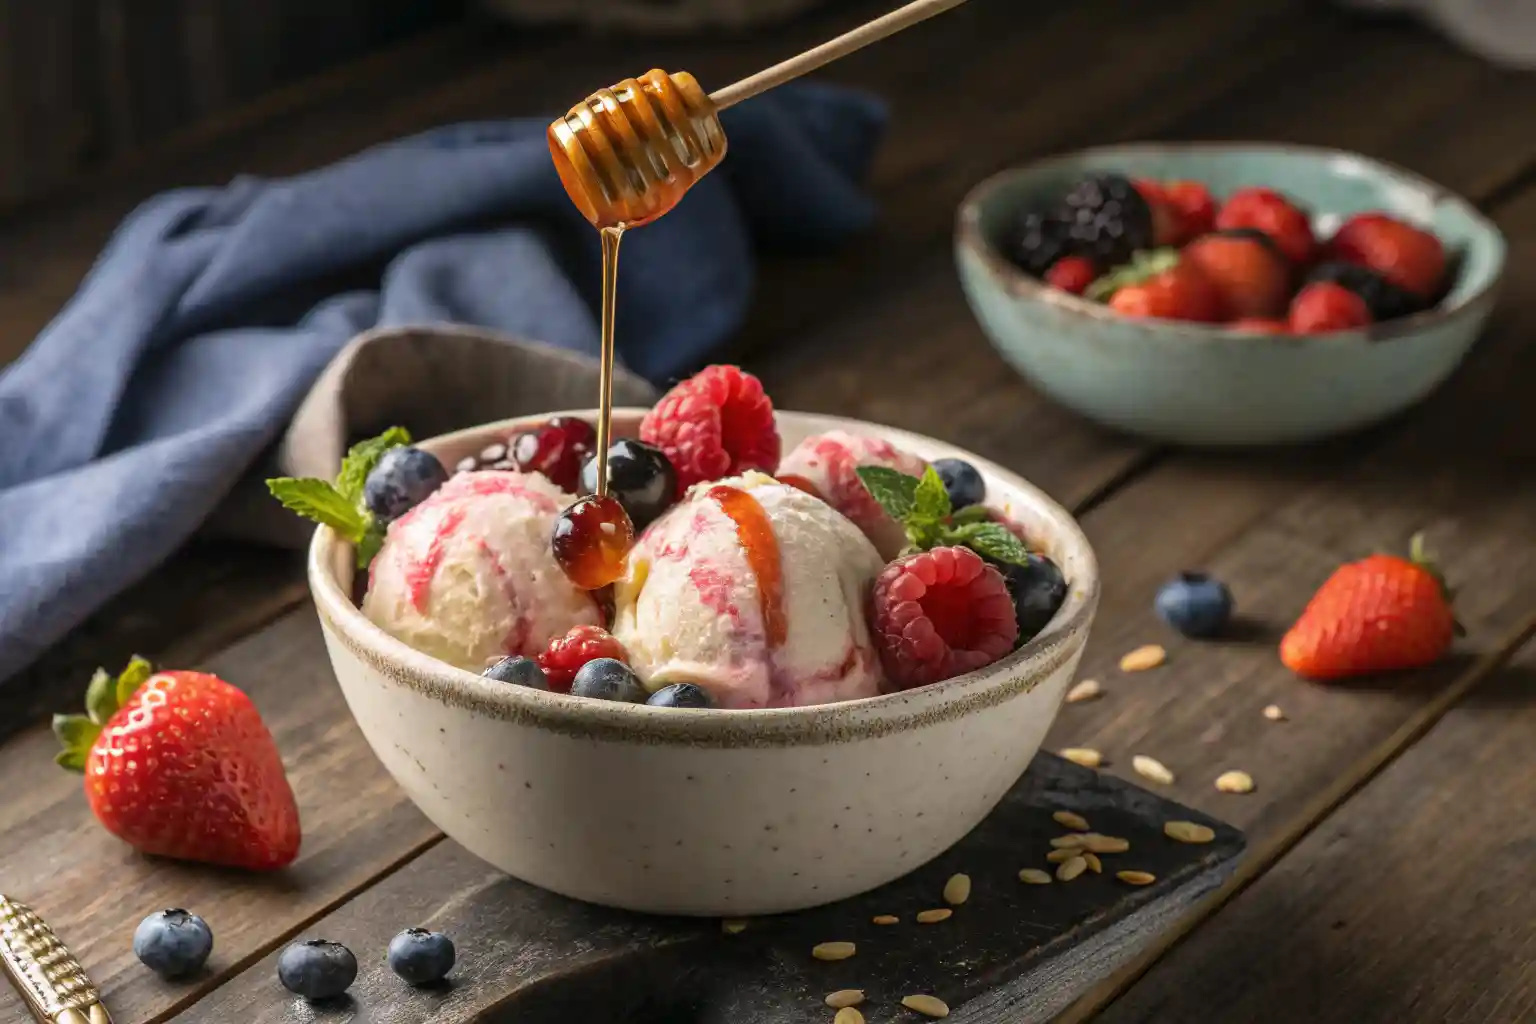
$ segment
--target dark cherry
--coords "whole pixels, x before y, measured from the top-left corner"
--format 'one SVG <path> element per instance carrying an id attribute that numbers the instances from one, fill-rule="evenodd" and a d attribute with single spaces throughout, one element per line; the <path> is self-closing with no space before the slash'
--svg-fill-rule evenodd
<path id="1" fill-rule="evenodd" d="M 589 495 L 578 500 L 560 514 L 555 523 L 551 543 L 554 556 L 569 579 L 583 590 L 595 591 L 613 584 L 623 573 L 627 556 L 634 543 L 634 527 L 623 507 L 613 496 Z"/>
<path id="2" fill-rule="evenodd" d="M 576 417 L 556 417 L 534 430 L 513 437 L 507 455 L 519 471 L 541 473 L 564 490 L 571 492 L 577 491 L 582 463 L 596 447 L 596 432 L 592 425 Z"/>
<path id="3" fill-rule="evenodd" d="M 661 450 L 633 439 L 620 439 L 610 447 L 607 462 L 608 492 L 618 499 L 629 515 L 637 531 L 642 530 L 670 507 L 677 497 L 677 475 L 669 459 Z M 596 453 L 588 457 L 582 470 L 581 481 L 582 493 L 595 493 L 597 489 Z"/>

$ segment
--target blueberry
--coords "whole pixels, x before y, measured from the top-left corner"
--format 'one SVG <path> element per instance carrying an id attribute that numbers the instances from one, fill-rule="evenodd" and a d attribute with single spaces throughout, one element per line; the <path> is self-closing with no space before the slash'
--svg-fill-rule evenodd
<path id="1" fill-rule="evenodd" d="M 1155 600 L 1155 611 L 1166 624 L 1183 635 L 1196 638 L 1213 636 L 1221 631 L 1229 621 L 1233 610 L 1233 598 L 1225 584 L 1203 573 L 1184 572 L 1167 582 L 1158 591 Z"/>
<path id="2" fill-rule="evenodd" d="M 609 658 L 597 658 L 586 663 L 576 672 L 570 691 L 572 695 L 595 699 L 625 702 L 640 702 L 646 700 L 646 693 L 638 678 L 630 667 L 617 659 Z"/>
<path id="3" fill-rule="evenodd" d="M 449 473 L 434 455 L 413 447 L 403 446 L 387 450 L 369 473 L 364 483 L 364 500 L 367 507 L 382 524 L 393 521 L 424 500 L 449 479 Z"/>
<path id="4" fill-rule="evenodd" d="M 320 939 L 314 939 L 288 945 L 280 955 L 277 966 L 279 980 L 286 989 L 309 1000 L 324 1000 L 339 997 L 350 987 L 357 975 L 357 962 L 353 953 L 342 944 Z"/>
<path id="5" fill-rule="evenodd" d="M 482 672 L 483 676 L 500 682 L 543 690 L 549 690 L 547 677 L 537 662 L 530 658 L 519 656 L 513 656 L 502 659 Z"/>
<path id="6" fill-rule="evenodd" d="M 418 928 L 409 928 L 395 936 L 388 945 L 387 960 L 390 968 L 410 985 L 428 985 L 443 980 L 455 964 L 456 952 L 453 942 L 445 934 Z"/>
<path id="7" fill-rule="evenodd" d="M 212 931 L 203 919 L 182 909 L 168 909 L 150 915 L 142 920 L 135 930 L 132 945 L 134 954 L 144 965 L 165 978 L 183 977 L 198 972 L 208 959 L 213 945 Z"/>
<path id="8" fill-rule="evenodd" d="M 986 487 L 983 477 L 975 467 L 960 459 L 947 458 L 936 460 L 931 464 L 943 482 L 953 508 L 958 509 L 983 503 L 986 496 Z"/>
<path id="9" fill-rule="evenodd" d="M 609 491 L 623 506 L 638 531 L 657 518 L 675 502 L 677 495 L 677 478 L 675 470 L 667 456 L 658 449 L 633 439 L 620 439 L 609 448 L 607 468 Z M 583 465 L 580 482 L 585 493 L 595 493 L 597 481 L 596 458 L 592 457 Z"/>
<path id="10" fill-rule="evenodd" d="M 680 708 L 715 708 L 715 702 L 709 692 L 695 684 L 686 682 L 667 685 L 651 694 L 646 703 L 653 706 Z"/>
<path id="11" fill-rule="evenodd" d="M 1011 563 L 993 563 L 1001 572 L 1014 603 L 1019 631 L 1019 643 L 1027 642 L 1043 630 L 1060 608 L 1066 597 L 1068 585 L 1061 571 L 1051 559 L 1043 555 L 1029 553 L 1023 565 Z"/>

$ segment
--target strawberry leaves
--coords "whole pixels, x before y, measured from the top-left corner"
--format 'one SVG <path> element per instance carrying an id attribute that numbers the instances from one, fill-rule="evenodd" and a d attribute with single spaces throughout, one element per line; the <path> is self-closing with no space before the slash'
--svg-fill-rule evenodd
<path id="1" fill-rule="evenodd" d="M 69 771 L 83 772 L 90 751 L 105 724 L 153 673 L 151 663 L 135 655 L 117 677 L 98 667 L 88 686 L 85 700 L 87 714 L 54 715 L 51 728 L 63 747 L 55 757 L 55 762 Z"/>
<path id="2" fill-rule="evenodd" d="M 881 466 L 861 466 L 856 470 L 858 477 L 878 504 L 905 529 L 911 550 L 927 550 L 941 546 L 965 546 L 994 561 L 1022 565 L 1028 564 L 1028 549 L 1004 524 L 992 521 L 990 510 L 978 504 L 954 510 L 942 480 L 931 466 L 918 478 Z"/>
<path id="3" fill-rule="evenodd" d="M 367 476 L 386 452 L 411 443 L 410 433 L 402 427 L 391 427 L 379 436 L 359 442 L 348 450 L 334 483 L 316 478 L 273 478 L 266 481 L 269 491 L 285 507 L 302 517 L 328 527 L 355 546 L 358 568 L 366 568 L 382 544 L 383 532 L 364 503 L 363 496 Z"/>
<path id="4" fill-rule="evenodd" d="M 1139 284 L 1157 275 L 1171 270 L 1178 265 L 1180 257 L 1178 250 L 1169 248 L 1148 251 L 1140 251 L 1133 254 L 1131 262 L 1112 269 L 1091 283 L 1084 293 L 1084 297 L 1092 301 L 1107 302 L 1119 289 Z"/>

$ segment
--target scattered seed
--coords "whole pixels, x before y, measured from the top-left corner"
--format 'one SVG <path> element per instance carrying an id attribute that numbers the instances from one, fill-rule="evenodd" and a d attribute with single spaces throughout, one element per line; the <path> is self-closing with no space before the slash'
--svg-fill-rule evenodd
<path id="1" fill-rule="evenodd" d="M 1053 818 L 1057 823 L 1069 828 L 1081 831 L 1087 831 L 1089 827 L 1088 823 L 1082 816 L 1068 810 L 1059 810 L 1053 813 Z"/>
<path id="2" fill-rule="evenodd" d="M 516 468 L 515 464 L 510 460 L 504 459 L 492 464 L 491 468 L 495 470 L 503 470 L 501 471 L 511 470 Z"/>
<path id="3" fill-rule="evenodd" d="M 1043 870 L 1035 868 L 1023 868 L 1018 873 L 1019 880 L 1024 883 L 1034 885 L 1051 884 L 1051 875 Z"/>
<path id="4" fill-rule="evenodd" d="M 1153 669 L 1163 664 L 1166 660 L 1166 651 L 1162 646 L 1153 644 L 1140 647 L 1124 655 L 1119 662 L 1120 669 L 1125 672 L 1138 672 Z"/>
<path id="5" fill-rule="evenodd" d="M 858 1010 L 850 1006 L 839 1009 L 834 1018 L 833 1024 L 865 1024 L 865 1016 Z"/>
<path id="6" fill-rule="evenodd" d="M 1059 865 L 1056 872 L 1056 878 L 1064 882 L 1073 880 L 1083 874 L 1088 865 L 1085 859 L 1081 855 L 1075 856 Z"/>
<path id="7" fill-rule="evenodd" d="M 1233 770 L 1222 773 L 1216 780 L 1215 785 L 1218 790 L 1224 792 L 1242 794 L 1250 793 L 1255 789 L 1255 784 L 1252 778 L 1248 773 L 1238 770 Z"/>
<path id="8" fill-rule="evenodd" d="M 1173 773 L 1159 761 L 1146 755 L 1134 755 L 1132 762 L 1132 768 L 1139 774 L 1155 782 L 1166 785 L 1172 784 L 1175 780 Z"/>
<path id="9" fill-rule="evenodd" d="M 1066 748 L 1060 751 L 1060 756 L 1069 761 L 1084 767 L 1093 768 L 1100 767 L 1103 762 L 1102 756 L 1099 751 L 1089 748 Z"/>
<path id="10" fill-rule="evenodd" d="M 827 1006 L 836 1009 L 850 1008 L 858 1005 L 864 1001 L 865 995 L 863 990 L 851 989 L 834 991 L 825 997 L 824 1001 Z"/>
<path id="11" fill-rule="evenodd" d="M 744 931 L 748 926 L 748 921 L 741 919 L 726 919 L 721 922 L 722 930 L 727 934 L 738 934 Z"/>
<path id="12" fill-rule="evenodd" d="M 826 961 L 838 961 L 850 958 L 855 955 L 856 947 L 853 942 L 841 941 L 833 941 L 819 944 L 813 947 L 812 954 L 814 958 Z"/>
<path id="13" fill-rule="evenodd" d="M 1088 869 L 1097 874 L 1102 874 L 1103 869 L 1102 864 L 1098 856 L 1091 852 L 1084 852 L 1082 855 Z"/>
<path id="14" fill-rule="evenodd" d="M 1046 858 L 1048 862 L 1058 864 L 1064 863 L 1078 856 L 1082 850 L 1078 848 L 1055 849 L 1049 853 Z"/>
<path id="15" fill-rule="evenodd" d="M 457 472 L 466 472 L 475 470 L 479 463 L 477 458 L 473 456 L 468 456 L 458 462 L 455 467 Z"/>
<path id="16" fill-rule="evenodd" d="M 503 459 L 507 450 L 505 444 L 492 444 L 481 451 L 479 457 L 481 461 L 493 463 Z"/>
<path id="17" fill-rule="evenodd" d="M 899 924 L 900 918 L 894 915 L 877 915 L 871 921 L 876 925 L 887 926 Z"/>
<path id="18" fill-rule="evenodd" d="M 1075 684 L 1067 693 L 1065 699 L 1066 703 L 1075 703 L 1088 701 L 1100 697 L 1104 692 L 1099 682 L 1094 679 L 1086 679 Z"/>
<path id="19" fill-rule="evenodd" d="M 1211 842 L 1215 836 L 1214 830 L 1207 826 L 1189 821 L 1169 821 L 1164 824 L 1164 832 L 1166 836 L 1180 842 L 1194 844 L 1203 844 Z"/>
<path id="20" fill-rule="evenodd" d="M 1124 870 L 1116 873 L 1118 879 L 1130 885 L 1141 886 L 1153 883 L 1156 879 L 1154 875 L 1148 872 L 1135 870 Z"/>
<path id="21" fill-rule="evenodd" d="M 916 914 L 915 919 L 919 924 L 930 924 L 944 921 L 953 915 L 953 910 L 949 908 L 936 908 L 922 911 Z"/>
<path id="22" fill-rule="evenodd" d="M 1263 716 L 1270 721 L 1282 721 L 1286 717 L 1282 709 L 1277 705 L 1272 704 L 1267 706 L 1263 709 Z"/>
<path id="23" fill-rule="evenodd" d="M 932 1018 L 943 1018 L 948 1016 L 949 1008 L 943 1001 L 934 996 L 922 994 L 903 996 L 902 1005 L 907 1008 Z"/>
<path id="24" fill-rule="evenodd" d="M 1086 840 L 1086 836 L 1081 834 L 1069 834 L 1052 838 L 1050 842 L 1053 847 L 1059 849 L 1074 849 L 1084 847 Z"/>
<path id="25" fill-rule="evenodd" d="M 970 877 L 962 873 L 957 873 L 949 878 L 944 886 L 942 895 L 945 902 L 953 906 L 964 904 L 970 896 L 972 885 Z"/>
<path id="26" fill-rule="evenodd" d="M 1107 836 L 1094 833 L 1090 833 L 1084 836 L 1084 849 L 1096 854 L 1112 854 L 1126 852 L 1130 847 L 1128 840 L 1120 837 Z"/>

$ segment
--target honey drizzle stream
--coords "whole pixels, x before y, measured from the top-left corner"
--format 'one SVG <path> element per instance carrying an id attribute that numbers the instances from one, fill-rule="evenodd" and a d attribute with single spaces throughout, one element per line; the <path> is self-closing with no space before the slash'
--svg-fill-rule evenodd
<path id="1" fill-rule="evenodd" d="M 599 413 L 597 426 L 596 479 L 596 495 L 606 496 L 608 489 L 607 464 L 609 451 L 612 408 L 612 387 L 615 358 L 615 327 L 617 274 L 619 251 L 625 225 L 619 225 L 600 229 L 602 249 L 602 271 L 600 321 L 601 336 L 600 391 Z"/>
<path id="2" fill-rule="evenodd" d="M 750 493 L 728 485 L 715 485 L 706 494 L 733 522 L 750 568 L 757 578 L 759 603 L 769 649 L 773 650 L 783 645 L 787 636 L 787 619 L 784 606 L 781 552 L 769 518 L 759 502 Z"/>

